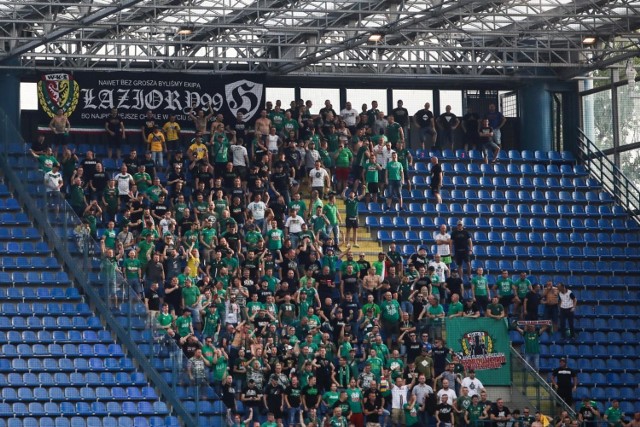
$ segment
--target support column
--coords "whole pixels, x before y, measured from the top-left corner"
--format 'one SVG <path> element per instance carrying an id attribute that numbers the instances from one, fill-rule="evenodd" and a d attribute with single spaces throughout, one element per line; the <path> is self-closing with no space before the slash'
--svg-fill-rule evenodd
<path id="1" fill-rule="evenodd" d="M 9 142 L 16 142 L 8 140 L 18 137 L 20 126 L 20 73 L 18 70 L 5 69 L 0 72 L 0 108 L 6 116 L 7 121 L 7 125 L 0 136 L 4 139 L 0 143 L 5 144 Z M 11 60 L 3 65 L 18 65 L 16 60 Z M 10 131 L 12 133 L 6 133 Z"/>
<path id="2" fill-rule="evenodd" d="M 552 150 L 552 99 L 551 94 L 545 84 L 538 83 L 534 83 L 519 90 L 520 106 L 520 149 L 549 151 Z"/>

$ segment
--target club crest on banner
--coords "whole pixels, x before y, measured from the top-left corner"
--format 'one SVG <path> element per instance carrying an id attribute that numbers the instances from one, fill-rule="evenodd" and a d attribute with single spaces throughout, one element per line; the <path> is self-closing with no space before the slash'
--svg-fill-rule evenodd
<path id="1" fill-rule="evenodd" d="M 49 117 L 53 117 L 59 109 L 63 110 L 67 116 L 71 115 L 77 107 L 80 91 L 80 87 L 70 74 L 64 73 L 45 74 L 37 85 L 39 103 L 41 108 Z"/>
<path id="2" fill-rule="evenodd" d="M 492 369 L 498 368 L 506 363 L 506 359 L 504 353 L 496 352 L 494 348 L 494 340 L 488 332 L 479 330 L 465 333 L 460 340 L 462 351 L 460 355 L 461 363 L 468 369 L 472 368 L 477 370 Z"/>
<path id="3" fill-rule="evenodd" d="M 242 113 L 246 120 L 247 120 L 253 117 L 262 103 L 263 84 L 244 79 L 225 85 L 225 92 L 227 104 L 230 110 L 235 117 L 238 113 Z"/>

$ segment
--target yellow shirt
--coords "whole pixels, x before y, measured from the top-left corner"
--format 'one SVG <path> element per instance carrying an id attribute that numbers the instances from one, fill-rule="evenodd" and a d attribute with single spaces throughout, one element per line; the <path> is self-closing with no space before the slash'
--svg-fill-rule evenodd
<path id="1" fill-rule="evenodd" d="M 148 135 L 147 141 L 149 145 L 150 151 L 155 152 L 159 152 L 163 151 L 164 144 L 165 142 L 165 138 L 163 132 L 158 131 Z"/>
<path id="2" fill-rule="evenodd" d="M 198 273 L 199 263 L 200 265 L 200 260 L 201 259 L 190 256 L 187 262 L 187 265 L 190 269 L 189 277 L 193 278 L 197 277 Z"/>
<path id="3" fill-rule="evenodd" d="M 207 155 L 207 150 L 208 152 L 206 145 L 202 143 L 198 144 L 194 143 L 189 147 L 189 151 L 190 149 L 192 153 L 194 153 L 196 159 L 199 160 L 205 158 Z"/>
<path id="4" fill-rule="evenodd" d="M 163 127 L 163 131 L 165 132 L 167 141 L 177 141 L 179 138 L 179 133 L 181 129 L 180 126 L 177 122 L 166 122 Z"/>

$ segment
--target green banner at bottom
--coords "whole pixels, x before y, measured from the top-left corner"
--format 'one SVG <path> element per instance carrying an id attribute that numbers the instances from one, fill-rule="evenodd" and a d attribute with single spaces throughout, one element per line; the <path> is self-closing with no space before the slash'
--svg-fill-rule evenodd
<path id="1" fill-rule="evenodd" d="M 487 318 L 458 318 L 446 318 L 447 346 L 458 355 L 460 362 L 465 366 L 466 370 L 472 369 L 476 370 L 476 375 L 485 386 L 506 386 L 511 385 L 510 350 L 510 343 L 506 321 Z"/>

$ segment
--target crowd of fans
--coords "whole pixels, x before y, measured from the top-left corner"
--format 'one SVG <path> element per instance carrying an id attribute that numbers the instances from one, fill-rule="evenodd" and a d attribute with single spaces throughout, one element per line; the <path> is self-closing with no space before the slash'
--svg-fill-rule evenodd
<path id="1" fill-rule="evenodd" d="M 571 337 L 576 299 L 566 287 L 548 282 L 542 291 L 522 273 L 515 281 L 505 270 L 492 288 L 482 268 L 471 272 L 472 238 L 461 222 L 450 232 L 445 225 L 435 231 L 436 250 L 430 257 L 425 246 L 406 259 L 393 243 L 371 263 L 358 249 L 358 202 L 386 197 L 388 209 L 402 208 L 401 190 L 413 159 L 405 145 L 410 117 L 400 100 L 391 114 L 380 112 L 375 101 L 358 112 L 348 103 L 338 114 L 328 100 L 316 115 L 310 102 L 292 102 L 289 110 L 269 103 L 251 127 L 240 114 L 230 122 L 210 110 L 189 111 L 195 132 L 193 139 L 184 136 L 174 116 L 159 124 L 150 110 L 141 126 L 126 127 L 115 109 L 105 124 L 109 157 L 118 161 L 119 171 L 111 176 L 91 150 L 81 158 L 64 140 L 71 126 L 62 111 L 52 121 L 53 147 L 41 135 L 30 149 L 45 174 L 46 191 L 62 193 L 93 236 L 101 242 L 104 269 L 120 270 L 130 286 L 144 297 L 156 327 L 166 338 L 178 344 L 187 360 L 186 377 L 196 389 L 212 386 L 229 410 L 229 425 L 346 426 L 476 425 L 485 421 L 498 426 L 528 426 L 544 421 L 544 414 L 508 410 L 501 399 L 490 403 L 483 385 L 446 345 L 445 317 L 538 320 L 540 311 L 555 330 L 567 328 Z M 482 144 L 492 152 L 499 149 L 501 128 L 506 120 L 492 107 L 483 122 L 471 110 L 461 120 L 448 110 L 436 120 L 427 105 L 413 116 L 421 144 L 435 144 L 438 130 L 452 143 L 451 131 L 462 125 L 468 144 Z M 527 361 L 538 368 L 539 337 L 545 330 L 530 324 L 518 329 L 524 336 Z M 432 158 L 432 187 L 437 198 L 443 174 L 436 158 Z M 139 136 L 144 153 L 133 149 L 122 157 L 122 146 Z M 611 426 L 623 425 L 620 417 L 608 411 Z M 566 427 L 574 422 L 561 416 L 556 427 Z M 346 209 L 344 218 L 335 200 L 342 198 Z M 119 284 L 114 281 L 109 292 L 116 297 Z"/>

